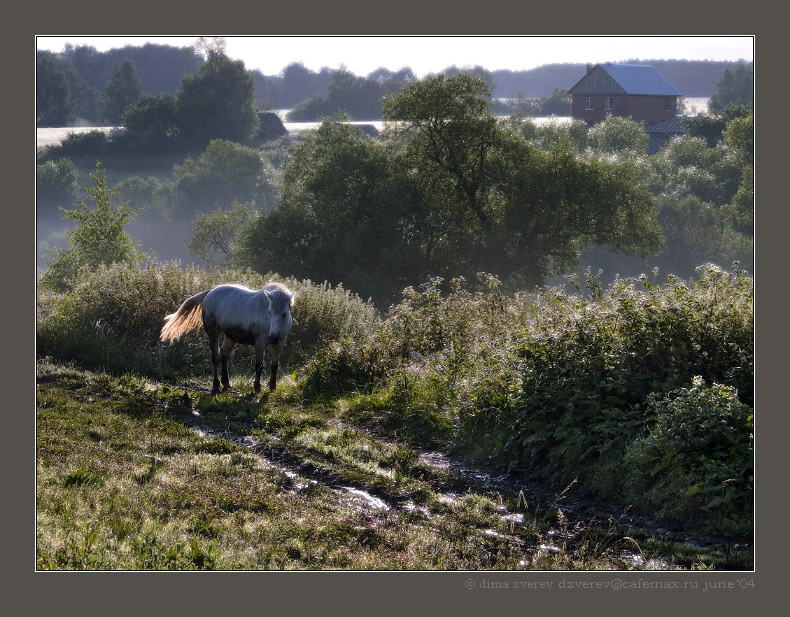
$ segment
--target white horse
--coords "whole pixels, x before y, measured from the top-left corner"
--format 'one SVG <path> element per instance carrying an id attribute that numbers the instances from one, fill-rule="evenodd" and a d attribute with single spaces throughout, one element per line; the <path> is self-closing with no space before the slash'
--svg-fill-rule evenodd
<path id="1" fill-rule="evenodd" d="M 229 387 L 229 381 L 227 365 L 234 344 L 254 345 L 256 353 L 254 391 L 260 393 L 260 381 L 266 344 L 271 344 L 271 375 L 269 383 L 270 390 L 275 390 L 279 356 L 292 326 L 291 308 L 296 294 L 280 283 L 269 283 L 257 292 L 240 285 L 231 284 L 221 285 L 188 298 L 175 313 L 166 316 L 160 337 L 161 342 L 177 340 L 184 333 L 198 327 L 201 322 L 208 336 L 214 372 L 213 393 L 219 393 L 220 384 L 218 369 L 221 361 L 223 391 Z M 217 350 L 220 332 L 225 335 L 221 351 Z"/>

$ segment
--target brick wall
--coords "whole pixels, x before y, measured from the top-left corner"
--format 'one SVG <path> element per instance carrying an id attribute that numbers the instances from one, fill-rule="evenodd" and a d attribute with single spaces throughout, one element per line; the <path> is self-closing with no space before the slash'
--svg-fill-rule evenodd
<path id="1" fill-rule="evenodd" d="M 674 96 L 624 95 L 611 97 L 612 110 L 605 109 L 605 95 L 593 95 L 588 97 L 592 100 L 592 110 L 585 110 L 587 95 L 573 95 L 572 100 L 571 117 L 583 120 L 590 126 L 602 121 L 609 114 L 626 117 L 630 117 L 648 126 L 676 116 L 678 112 L 678 98 Z"/>

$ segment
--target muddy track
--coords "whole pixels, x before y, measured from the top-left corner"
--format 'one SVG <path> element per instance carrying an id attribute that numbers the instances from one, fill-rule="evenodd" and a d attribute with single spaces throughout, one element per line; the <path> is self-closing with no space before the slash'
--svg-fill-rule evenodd
<path id="1" fill-rule="evenodd" d="M 588 497 L 574 496 L 572 490 L 553 490 L 534 481 L 525 474 L 503 474 L 491 469 L 486 469 L 440 452 L 416 448 L 419 464 L 435 472 L 424 480 L 443 501 L 452 502 L 469 492 L 490 496 L 523 500 L 533 513 L 540 509 L 545 515 L 553 508 L 561 508 L 571 527 L 578 525 L 585 527 L 594 520 L 604 524 L 612 520 L 619 535 L 636 535 L 633 530 L 638 530 L 642 536 L 652 536 L 662 541 L 702 547 L 732 544 L 724 539 L 691 532 L 661 522 L 620 510 Z M 292 491 L 301 491 L 316 483 L 336 491 L 340 499 L 372 519 L 396 516 L 400 513 L 421 513 L 428 519 L 432 513 L 417 506 L 408 498 L 393 495 L 384 488 L 362 484 L 343 477 L 327 466 L 307 461 L 290 451 L 276 438 L 261 442 L 248 435 L 240 435 L 226 429 L 217 429 L 202 423 L 197 415 L 183 421 L 202 436 L 223 438 L 244 446 L 262 458 L 268 466 L 278 471 L 287 478 L 285 485 Z M 524 524 L 524 512 L 511 512 L 501 505 L 496 512 L 504 519 L 512 524 Z M 560 530 L 549 530 L 546 535 L 550 538 L 559 539 Z M 748 548 L 749 544 L 740 544 L 732 548 Z M 625 556 L 638 559 L 636 553 Z"/>

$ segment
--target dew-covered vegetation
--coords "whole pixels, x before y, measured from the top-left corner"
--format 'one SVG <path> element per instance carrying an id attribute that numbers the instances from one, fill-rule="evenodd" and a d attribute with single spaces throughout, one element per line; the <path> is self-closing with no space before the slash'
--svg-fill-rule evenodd
<path id="1" fill-rule="evenodd" d="M 590 130 L 581 123 L 536 125 L 527 117 L 496 118 L 485 82 L 463 73 L 413 82 L 381 103 L 389 127 L 373 139 L 346 123 L 327 120 L 312 134 L 266 140 L 251 113 L 252 82 L 241 65 L 215 50 L 176 97 L 144 97 L 129 109 L 125 131 L 76 137 L 38 155 L 40 232 L 78 192 L 78 174 L 92 178 L 85 202 L 63 212 L 77 226 L 64 232 L 70 246 L 52 251 L 37 280 L 37 567 L 47 569 L 742 569 L 752 568 L 754 461 L 753 110 L 733 105 L 695 123 L 657 154 L 645 154 L 645 130 L 630 119 L 611 117 Z M 167 345 L 159 340 L 164 317 L 195 293 L 232 281 L 257 289 L 274 280 L 296 291 L 293 329 L 282 352 L 277 390 L 253 393 L 253 348 L 236 346 L 229 390 L 211 395 L 211 362 L 206 337 L 200 328 Z M 212 85 L 224 74 L 240 108 L 226 111 L 228 124 L 206 132 L 220 105 Z M 167 261 L 137 239 L 147 227 L 170 257 L 188 251 L 194 263 Z"/>
<path id="2" fill-rule="evenodd" d="M 742 567 L 751 559 L 737 545 L 748 544 L 752 532 L 753 414 L 752 279 L 743 272 L 704 267 L 698 280 L 655 285 L 648 279 L 622 280 L 604 289 L 590 272 L 574 294 L 553 287 L 529 293 L 504 294 L 495 276 L 481 274 L 477 282 L 431 280 L 384 313 L 339 287 L 285 279 L 297 292 L 294 333 L 281 359 L 284 377 L 277 392 L 253 396 L 251 356 L 238 348 L 229 393 L 209 395 L 210 368 L 205 335 L 197 330 L 171 346 L 157 341 L 162 317 L 185 297 L 230 276 L 206 269 L 150 264 L 145 267 L 114 265 L 86 275 L 72 291 L 39 293 L 38 482 L 40 568 L 590 568 L 661 567 Z M 650 559 L 638 563 L 623 561 L 635 532 L 631 515 L 718 540 L 717 548 L 679 560 L 667 547 L 671 540 L 642 529 L 638 545 Z M 586 519 L 569 521 L 562 504 L 519 497 L 539 486 L 557 493 L 570 484 L 569 495 L 628 514 L 628 524 L 585 505 Z M 496 490 L 431 463 L 430 451 L 514 479 Z M 185 427 L 197 421 L 256 443 L 198 436 Z M 255 287 L 267 278 L 238 271 L 231 278 Z M 360 490 L 388 505 L 375 509 L 348 489 Z"/>

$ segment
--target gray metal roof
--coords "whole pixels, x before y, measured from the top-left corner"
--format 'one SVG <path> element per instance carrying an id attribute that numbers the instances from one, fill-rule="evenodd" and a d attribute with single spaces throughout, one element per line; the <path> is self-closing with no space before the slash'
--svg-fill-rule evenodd
<path id="1" fill-rule="evenodd" d="M 646 133 L 667 134 L 685 134 L 685 129 L 682 123 L 684 116 L 676 116 L 652 125 L 646 128 Z"/>
<path id="2" fill-rule="evenodd" d="M 682 96 L 678 90 L 651 65 L 621 64 L 607 64 L 597 65 L 608 74 L 629 94 L 654 95 L 669 95 Z"/>

